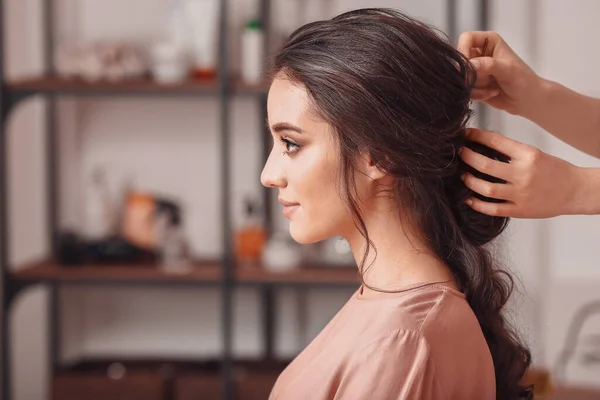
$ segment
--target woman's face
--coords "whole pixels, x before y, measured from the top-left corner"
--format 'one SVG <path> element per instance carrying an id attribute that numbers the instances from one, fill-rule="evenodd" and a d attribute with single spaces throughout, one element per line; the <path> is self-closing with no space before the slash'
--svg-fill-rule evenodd
<path id="1" fill-rule="evenodd" d="M 268 97 L 268 123 L 274 140 L 274 144 L 261 176 L 262 185 L 278 189 L 278 197 L 283 206 L 283 213 L 290 221 L 290 234 L 299 243 L 313 243 L 337 235 L 343 236 L 354 227 L 351 215 L 340 193 L 340 178 L 338 174 L 340 165 L 340 151 L 332 133 L 330 125 L 310 111 L 310 104 L 307 92 L 303 85 L 294 83 L 279 74 L 271 85 Z"/>

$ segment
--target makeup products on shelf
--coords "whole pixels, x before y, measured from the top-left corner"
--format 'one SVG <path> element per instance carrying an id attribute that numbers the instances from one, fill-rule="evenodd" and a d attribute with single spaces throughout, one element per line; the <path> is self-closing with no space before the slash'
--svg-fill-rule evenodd
<path id="1" fill-rule="evenodd" d="M 256 19 L 252 19 L 246 23 L 242 34 L 241 43 L 241 78 L 247 83 L 255 84 L 260 82 L 263 78 L 264 70 L 264 33 L 260 21 Z"/>
<path id="2" fill-rule="evenodd" d="M 257 267 L 261 264 L 263 252 L 266 240 L 266 231 L 260 217 L 260 214 L 256 203 L 248 197 L 244 201 L 244 209 L 243 220 L 240 226 L 235 230 L 235 253 L 238 266 L 243 267 Z"/>

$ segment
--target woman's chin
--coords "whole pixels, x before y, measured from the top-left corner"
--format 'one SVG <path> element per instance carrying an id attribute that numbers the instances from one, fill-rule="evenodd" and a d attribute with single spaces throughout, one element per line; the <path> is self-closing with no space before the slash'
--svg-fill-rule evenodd
<path id="1" fill-rule="evenodd" d="M 312 244 L 320 241 L 325 239 L 324 237 L 308 227 L 300 225 L 298 220 L 294 222 L 290 222 L 289 231 L 291 236 L 297 243 L 302 244 Z"/>

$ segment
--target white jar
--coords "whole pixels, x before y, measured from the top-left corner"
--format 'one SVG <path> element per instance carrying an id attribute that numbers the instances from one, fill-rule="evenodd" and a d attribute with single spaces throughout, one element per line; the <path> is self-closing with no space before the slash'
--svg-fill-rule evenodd
<path id="1" fill-rule="evenodd" d="M 268 271 L 276 273 L 288 272 L 294 270 L 300 266 L 302 259 L 298 246 L 289 238 L 284 233 L 275 233 L 269 240 L 263 252 L 263 260 L 264 268 Z"/>
<path id="2" fill-rule="evenodd" d="M 264 72 L 264 34 L 259 21 L 257 20 L 251 20 L 246 25 L 242 35 L 241 52 L 241 75 L 243 80 L 248 83 L 258 83 L 262 81 Z"/>
<path id="3" fill-rule="evenodd" d="M 355 261 L 350 247 L 347 241 L 342 237 L 331 237 L 322 242 L 322 246 L 321 248 L 323 261 L 330 266 L 338 266 L 342 267 L 355 265 Z"/>
<path id="4" fill-rule="evenodd" d="M 152 60 L 152 74 L 155 81 L 162 84 L 171 84 L 181 82 L 187 79 L 189 72 L 189 68 L 185 52 L 181 47 L 174 43 L 165 42 L 157 44 L 153 47 L 151 52 Z"/>

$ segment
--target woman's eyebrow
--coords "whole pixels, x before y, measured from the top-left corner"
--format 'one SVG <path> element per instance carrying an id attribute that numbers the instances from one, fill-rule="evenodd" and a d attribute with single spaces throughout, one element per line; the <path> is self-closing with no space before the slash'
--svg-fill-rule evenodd
<path id="1" fill-rule="evenodd" d="M 273 125 L 271 128 L 273 132 L 290 131 L 292 131 L 300 134 L 304 133 L 302 129 L 292 124 L 283 122 L 281 122 Z"/>

